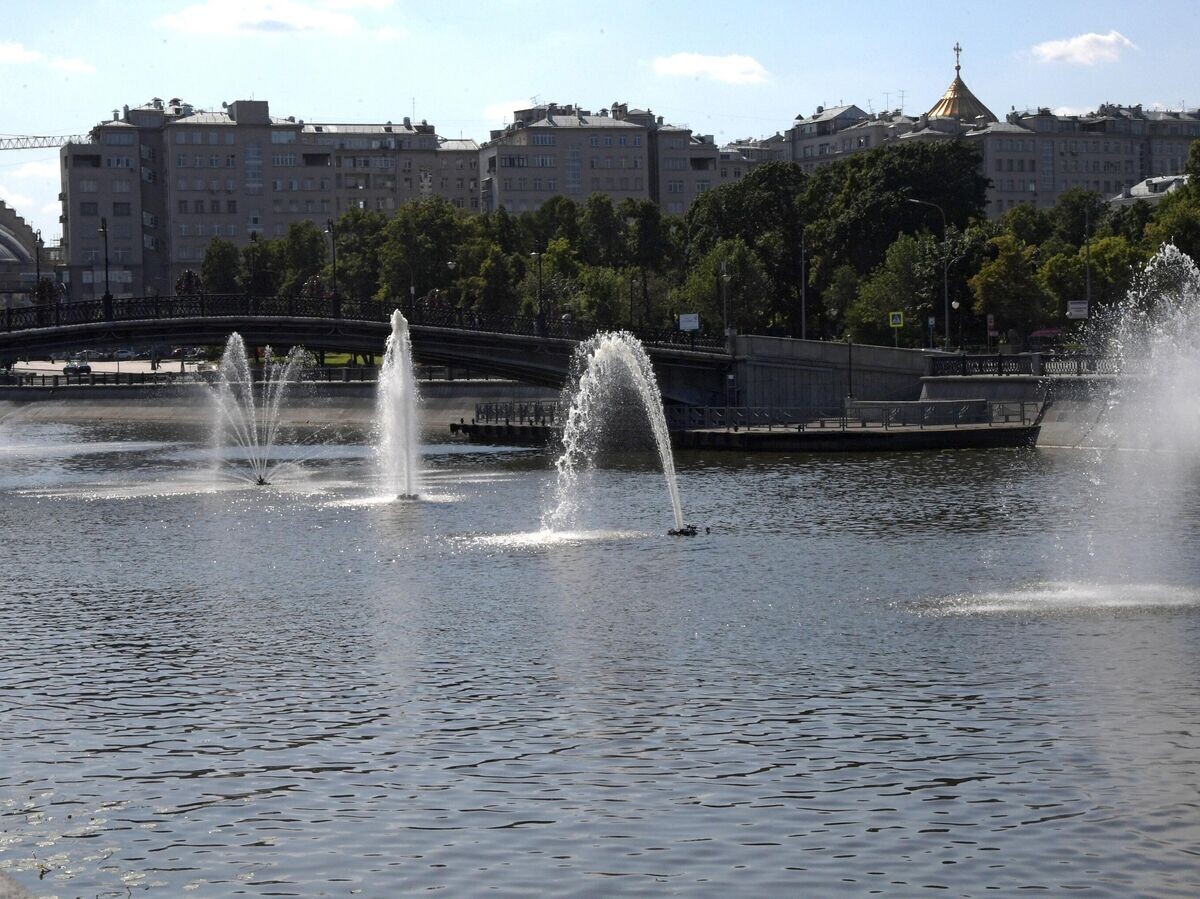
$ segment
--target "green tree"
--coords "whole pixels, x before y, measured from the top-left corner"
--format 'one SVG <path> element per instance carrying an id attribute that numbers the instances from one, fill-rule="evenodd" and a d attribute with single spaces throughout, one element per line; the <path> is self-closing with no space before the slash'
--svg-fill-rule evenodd
<path id="1" fill-rule="evenodd" d="M 842 328 L 846 315 L 857 297 L 860 286 L 860 279 L 853 267 L 843 263 L 832 271 L 829 284 L 824 293 L 824 304 L 828 322 L 832 332 L 837 334 Z"/>
<path id="2" fill-rule="evenodd" d="M 1148 251 L 1155 252 L 1165 243 L 1172 243 L 1194 260 L 1200 261 L 1200 201 L 1194 200 L 1190 191 L 1171 194 L 1162 200 L 1155 211 L 1153 219 L 1145 230 L 1145 239 Z"/>
<path id="3" fill-rule="evenodd" d="M 387 219 L 382 213 L 352 208 L 341 215 L 335 222 L 337 242 L 338 290 L 340 295 L 357 299 L 369 298 L 375 294 L 379 286 L 380 256 Z M 328 281 L 332 286 L 332 266 L 329 267 Z"/>
<path id="4" fill-rule="evenodd" d="M 592 322 L 601 328 L 610 329 L 623 323 L 627 325 L 622 302 L 622 293 L 625 282 L 620 273 L 608 267 L 585 266 L 579 273 L 579 302 L 578 317 L 583 320 Z"/>
<path id="5" fill-rule="evenodd" d="M 622 238 L 623 227 L 611 200 L 606 194 L 594 193 L 587 198 L 580 220 L 580 245 L 583 261 L 590 265 L 617 268 L 626 265 L 625 248 Z"/>
<path id="6" fill-rule="evenodd" d="M 254 296 L 271 296 L 276 294 L 280 275 L 279 251 L 276 242 L 260 238 L 256 232 L 252 232 L 249 241 L 241 250 L 241 260 L 239 266 L 238 283 L 243 291 Z"/>
<path id="7" fill-rule="evenodd" d="M 1073 187 L 1060 194 L 1055 206 L 1048 214 L 1053 226 L 1053 235 L 1075 247 L 1082 246 L 1089 235 L 1094 235 L 1104 222 L 1108 211 L 1108 205 L 1104 197 L 1097 192 L 1078 187 Z"/>
<path id="8" fill-rule="evenodd" d="M 974 308 L 978 315 L 994 314 L 999 329 L 1015 329 L 1024 335 L 1040 327 L 1055 323 L 1053 299 L 1046 294 L 1036 277 L 1035 258 L 1038 249 L 1023 243 L 1010 234 L 1004 233 L 990 240 L 992 255 L 969 282 L 975 298 Z"/>
<path id="9" fill-rule="evenodd" d="M 499 247 L 492 246 L 481 266 L 479 274 L 471 285 L 474 298 L 474 306 L 479 312 L 513 314 L 517 311 L 518 297 L 515 287 L 515 268 L 510 257 L 503 253 Z"/>
<path id="10" fill-rule="evenodd" d="M 762 261 L 740 236 L 719 242 L 692 265 L 687 280 L 670 297 L 672 306 L 679 312 L 699 312 L 704 330 L 719 333 L 724 322 L 743 333 L 761 333 L 768 323 L 768 305 L 763 296 L 772 289 Z"/>
<path id="11" fill-rule="evenodd" d="M 231 242 L 215 236 L 206 247 L 200 271 L 206 289 L 209 293 L 222 294 L 235 293 L 239 290 L 238 277 L 240 256 L 238 248 Z"/>
<path id="12" fill-rule="evenodd" d="M 411 286 L 419 298 L 435 288 L 445 288 L 454 278 L 448 263 L 456 260 L 456 252 L 468 230 L 464 216 L 449 202 L 438 197 L 404 204 L 386 225 L 379 253 L 380 267 L 380 291 L 382 298 L 408 296 Z"/>
<path id="13" fill-rule="evenodd" d="M 858 342 L 885 345 L 897 340 L 903 346 L 921 346 L 925 341 L 925 319 L 930 309 L 927 272 L 923 271 L 919 241 L 911 235 L 901 233 L 887 250 L 884 260 L 863 282 L 846 315 L 846 324 L 849 335 Z M 892 312 L 903 312 L 905 325 L 896 335 L 888 323 Z"/>
<path id="14" fill-rule="evenodd" d="M 279 243 L 277 261 L 280 266 L 278 290 L 282 295 L 299 295 L 304 286 L 314 275 L 319 275 L 325 263 L 327 247 L 325 233 L 309 219 L 290 223 L 286 234 Z"/>

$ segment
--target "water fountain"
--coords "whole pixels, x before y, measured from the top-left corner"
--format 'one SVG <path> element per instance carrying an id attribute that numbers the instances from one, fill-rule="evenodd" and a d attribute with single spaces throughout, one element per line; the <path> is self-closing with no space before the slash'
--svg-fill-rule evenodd
<path id="1" fill-rule="evenodd" d="M 418 397 L 408 322 L 398 308 L 391 315 L 392 334 L 388 337 L 378 383 L 377 404 L 378 441 L 376 450 L 386 492 L 390 496 L 408 500 L 417 500 L 419 471 L 417 406 Z"/>
<path id="2" fill-rule="evenodd" d="M 259 485 L 267 485 L 275 466 L 272 453 L 277 441 L 286 396 L 312 364 L 312 356 L 301 347 L 293 347 L 282 361 L 274 360 L 270 346 L 265 348 L 265 363 L 257 380 L 241 336 L 235 332 L 228 339 L 213 386 L 216 414 L 213 436 L 216 447 L 235 446 L 242 452 L 239 459 L 249 466 L 249 474 L 239 471 L 231 460 L 224 460 L 233 475 Z"/>
<path id="3" fill-rule="evenodd" d="M 568 410 L 562 436 L 563 450 L 557 461 L 556 505 L 543 517 L 543 528 L 553 531 L 567 529 L 575 523 L 578 511 L 580 471 L 593 466 L 601 437 L 618 409 L 618 399 L 626 392 L 634 395 L 650 424 L 664 476 L 673 514 L 674 526 L 669 532 L 672 536 L 695 536 L 695 527 L 684 523 L 672 452 L 659 387 L 650 361 L 638 339 L 627 331 L 596 334 L 577 348 L 564 394 Z"/>

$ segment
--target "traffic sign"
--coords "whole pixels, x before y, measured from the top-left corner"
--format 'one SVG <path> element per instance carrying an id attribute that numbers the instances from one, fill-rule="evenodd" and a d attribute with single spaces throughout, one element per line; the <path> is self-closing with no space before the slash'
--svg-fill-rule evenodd
<path id="1" fill-rule="evenodd" d="M 1089 318 L 1089 305 L 1087 300 L 1077 300 L 1073 301 L 1068 301 L 1068 306 L 1066 316 L 1069 319 L 1076 319 L 1080 320 Z"/>
<path id="2" fill-rule="evenodd" d="M 902 328 L 904 324 L 904 313 L 900 311 L 889 312 L 889 326 L 894 329 Z"/>

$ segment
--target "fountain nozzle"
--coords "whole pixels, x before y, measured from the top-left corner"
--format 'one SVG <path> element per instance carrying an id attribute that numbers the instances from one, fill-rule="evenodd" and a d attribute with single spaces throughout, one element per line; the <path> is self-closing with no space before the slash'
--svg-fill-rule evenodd
<path id="1" fill-rule="evenodd" d="M 402 493 L 397 495 L 397 500 L 410 501 L 415 501 L 419 498 L 418 494 L 413 493 L 411 494 L 406 494 Z"/>
<path id="2" fill-rule="evenodd" d="M 260 475 L 255 479 L 255 484 L 259 486 L 268 486 L 269 484 L 265 477 Z"/>
<path id="3" fill-rule="evenodd" d="M 677 529 L 671 529 L 667 532 L 669 536 L 686 537 L 692 537 L 697 535 L 698 531 L 696 525 L 685 525 Z"/>

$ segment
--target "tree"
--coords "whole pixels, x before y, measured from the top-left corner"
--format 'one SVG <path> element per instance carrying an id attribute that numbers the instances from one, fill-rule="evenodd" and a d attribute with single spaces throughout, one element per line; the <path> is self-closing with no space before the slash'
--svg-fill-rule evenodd
<path id="1" fill-rule="evenodd" d="M 761 261 L 753 250 L 740 237 L 721 241 L 692 265 L 687 281 L 670 296 L 673 306 L 680 312 L 699 312 L 705 331 L 719 331 L 724 323 L 744 333 L 760 333 L 766 326 L 768 305 L 763 297 L 771 288 L 769 278 Z M 722 276 L 723 272 L 728 275 L 728 282 Z"/>
<path id="2" fill-rule="evenodd" d="M 618 268 L 626 265 L 625 248 L 622 241 L 622 224 L 610 199 L 606 194 L 594 193 L 587 198 L 580 221 L 580 233 L 582 259 L 589 265 Z"/>
<path id="3" fill-rule="evenodd" d="M 990 241 L 992 256 L 969 281 L 975 300 L 974 306 L 976 313 L 981 315 L 994 314 L 1000 328 L 1015 329 L 1023 334 L 1055 322 L 1053 302 L 1037 281 L 1034 260 L 1038 249 L 1023 243 L 1005 232 Z"/>
<path id="4" fill-rule="evenodd" d="M 240 253 L 238 249 L 232 242 L 215 236 L 206 247 L 200 271 L 201 276 L 209 292 L 219 294 L 235 293 L 239 290 L 238 277 Z"/>
<path id="5" fill-rule="evenodd" d="M 325 263 L 327 246 L 325 233 L 310 220 L 302 220 L 290 224 L 287 233 L 279 244 L 277 258 L 280 268 L 278 291 L 284 295 L 297 295 L 301 293 L 305 284 L 314 276 L 319 275 Z"/>
<path id="6" fill-rule="evenodd" d="M 475 308 L 480 312 L 513 314 L 517 311 L 518 297 L 514 288 L 515 280 L 515 268 L 510 258 L 497 247 L 491 247 L 477 275 L 470 287 L 473 291 Z"/>
<path id="7" fill-rule="evenodd" d="M 1200 203 L 1193 199 L 1190 192 L 1177 192 L 1166 197 L 1159 203 L 1152 221 L 1146 228 L 1145 237 L 1148 251 L 1155 252 L 1165 243 L 1172 243 L 1194 260 L 1200 262 Z"/>
<path id="8" fill-rule="evenodd" d="M 861 280 L 853 267 L 843 263 L 833 270 L 829 284 L 824 293 L 823 299 L 828 323 L 832 332 L 836 333 L 841 330 L 843 321 L 858 295 Z"/>
<path id="9" fill-rule="evenodd" d="M 1053 227 L 1053 234 L 1074 247 L 1082 246 L 1089 235 L 1093 235 L 1103 222 L 1108 210 L 1108 205 L 1103 196 L 1097 192 L 1074 186 L 1061 194 L 1055 206 L 1048 214 Z"/>
<path id="10" fill-rule="evenodd" d="M 579 316 L 585 320 L 590 321 L 600 328 L 613 328 L 623 321 L 622 292 L 626 282 L 617 271 L 606 267 L 586 266 L 581 271 L 579 277 Z"/>
<path id="11" fill-rule="evenodd" d="M 243 291 L 253 296 L 271 296 L 275 294 L 279 275 L 278 249 L 274 241 L 261 239 L 256 232 L 252 232 L 249 241 L 241 250 L 241 259 L 239 267 L 238 282 Z"/>
<path id="12" fill-rule="evenodd" d="M 379 291 L 383 297 L 407 296 L 412 286 L 418 296 L 448 285 L 452 278 L 448 263 L 455 260 L 455 253 L 467 230 L 463 215 L 448 201 L 437 197 L 403 204 L 385 227 L 379 254 L 380 266 Z"/>
<path id="13" fill-rule="evenodd" d="M 351 208 L 340 216 L 335 223 L 337 242 L 338 286 L 340 295 L 355 298 L 367 298 L 374 295 L 379 285 L 380 255 L 387 219 L 382 213 Z M 332 269 L 328 273 L 328 281 L 332 285 Z"/>
<path id="14" fill-rule="evenodd" d="M 923 345 L 925 336 L 925 318 L 930 310 L 929 299 L 922 294 L 927 291 L 927 273 L 922 271 L 919 239 L 902 233 L 889 247 L 882 262 L 862 284 L 847 313 L 846 322 L 848 333 L 856 341 L 881 345 L 898 340 L 902 346 Z M 894 312 L 903 312 L 905 326 L 894 336 L 888 317 Z"/>

